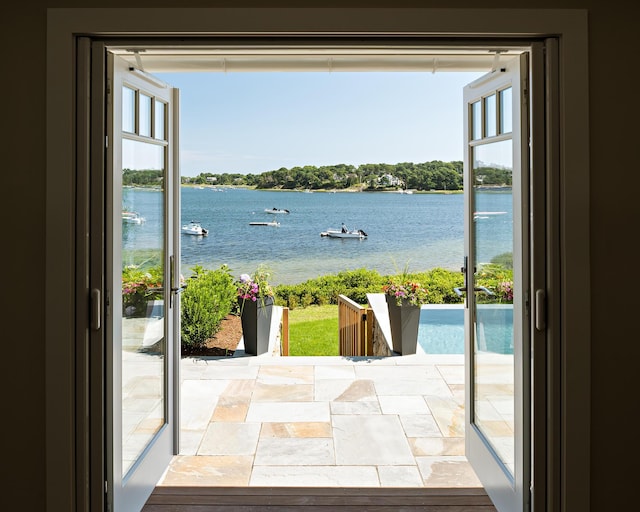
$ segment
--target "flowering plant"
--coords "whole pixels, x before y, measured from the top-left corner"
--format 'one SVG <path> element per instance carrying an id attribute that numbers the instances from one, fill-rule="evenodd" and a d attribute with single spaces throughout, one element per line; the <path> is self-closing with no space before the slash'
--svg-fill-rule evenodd
<path id="1" fill-rule="evenodd" d="M 513 302 L 513 281 L 503 281 L 498 284 L 497 288 L 500 295 L 500 301 L 505 300 L 508 302 Z"/>
<path id="2" fill-rule="evenodd" d="M 261 266 L 255 271 L 253 275 L 245 274 L 240 275 L 239 279 L 236 284 L 237 286 L 237 297 L 244 302 L 246 300 L 250 300 L 254 302 L 260 300 L 263 305 L 266 297 L 274 297 L 274 292 L 272 287 L 268 281 L 270 274 L 265 268 Z"/>
<path id="3" fill-rule="evenodd" d="M 146 306 L 148 301 L 162 298 L 163 293 L 162 284 L 162 271 L 161 267 L 154 267 L 146 271 L 142 270 L 137 266 L 131 265 L 123 268 L 122 275 L 122 291 L 123 313 L 128 316 L 139 316 L 145 314 Z"/>
<path id="4" fill-rule="evenodd" d="M 406 302 L 412 305 L 419 306 L 427 302 L 428 294 L 428 289 L 420 283 L 409 279 L 408 276 L 403 274 L 400 278 L 394 277 L 390 278 L 387 284 L 383 285 L 382 289 L 385 294 L 396 299 L 395 300 L 397 305 L 401 305 Z"/>

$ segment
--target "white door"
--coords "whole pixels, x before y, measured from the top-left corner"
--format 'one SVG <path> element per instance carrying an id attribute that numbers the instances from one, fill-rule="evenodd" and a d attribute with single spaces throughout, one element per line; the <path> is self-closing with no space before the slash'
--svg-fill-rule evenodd
<path id="1" fill-rule="evenodd" d="M 495 70 L 464 87 L 465 143 L 464 179 L 465 201 L 465 309 L 466 431 L 466 455 L 499 512 L 530 510 L 530 343 L 529 292 L 529 183 L 528 144 L 529 136 L 526 91 L 527 71 L 526 54 L 500 63 Z"/>
<path id="2" fill-rule="evenodd" d="M 177 290 L 178 249 L 179 195 L 177 161 L 177 90 L 144 73 L 130 68 L 126 62 L 108 52 L 108 81 L 106 203 L 106 271 L 108 315 L 106 322 L 106 461 L 108 510 L 128 512 L 140 510 L 168 465 L 177 445 L 177 418 L 174 391 L 179 355 L 179 308 Z"/>

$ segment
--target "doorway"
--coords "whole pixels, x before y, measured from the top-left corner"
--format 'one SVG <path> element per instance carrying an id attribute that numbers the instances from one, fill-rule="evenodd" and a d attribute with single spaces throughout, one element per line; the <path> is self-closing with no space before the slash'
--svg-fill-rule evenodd
<path id="1" fill-rule="evenodd" d="M 572 33 L 571 30 L 567 29 L 568 30 L 564 33 L 571 35 L 571 34 L 576 35 Z M 534 17 L 530 19 L 534 20 L 530 22 L 534 24 L 535 24 L 535 20 L 540 18 L 538 18 Z M 79 441 L 82 447 L 82 443 L 83 443 L 85 442 L 81 440 Z M 54 40 L 56 37 L 55 33 L 52 37 Z M 55 222 L 55 216 L 54 219 L 53 218 L 52 222 Z M 498 33 L 495 31 L 494 29 L 494 33 Z M 55 375 L 56 372 L 52 373 Z M 542 13 L 539 14 L 542 15 Z M 366 18 L 366 16 L 363 17 Z M 66 14 L 68 14 L 67 12 Z M 100 487 L 102 487 L 101 485 Z M 59 36 L 59 33 L 58 34 Z M 99 494 L 98 495 L 99 497 Z"/>
<path id="2" fill-rule="evenodd" d="M 401 485 L 414 480 L 420 486 L 421 480 L 417 469 L 426 483 L 425 475 L 429 475 L 437 464 L 420 459 L 421 463 L 416 464 L 413 456 L 424 453 L 424 449 L 416 445 L 411 450 L 407 441 L 396 444 L 391 440 L 404 439 L 401 432 L 414 431 L 416 425 L 422 422 L 422 428 L 426 424 L 434 423 L 433 417 L 443 417 L 428 413 L 443 407 L 441 403 L 437 401 L 427 407 L 424 401 L 429 402 L 428 397 L 411 396 L 409 391 L 396 391 L 397 395 L 387 394 L 383 396 L 384 380 L 378 374 L 378 381 L 374 378 L 354 381 L 355 385 L 369 385 L 375 392 L 362 395 L 360 399 L 370 398 L 379 409 L 380 417 L 375 416 L 374 410 L 361 414 L 333 413 L 334 403 L 328 403 L 324 400 L 320 384 L 316 382 L 313 400 L 302 400 L 298 403 L 283 402 L 282 398 L 271 403 L 250 403 L 244 419 L 239 422 L 214 422 L 208 426 L 198 453 L 200 455 L 210 454 L 216 456 L 248 454 L 253 457 L 251 476 L 251 482 L 269 482 L 273 484 L 274 480 L 262 480 L 261 471 L 266 471 L 271 477 L 285 466 L 284 476 L 292 470 L 287 466 L 294 466 L 298 477 L 302 476 L 303 469 L 307 469 L 311 478 L 319 478 L 323 469 L 328 470 L 334 479 L 341 469 L 353 476 L 356 472 L 356 468 L 369 465 L 378 476 L 374 480 L 381 485 Z M 463 104 L 465 115 L 468 108 L 472 111 L 471 121 L 467 123 L 469 133 L 473 135 L 477 123 L 488 128 L 482 131 L 482 135 L 493 141 L 492 137 L 499 136 L 502 142 L 513 141 L 513 155 L 521 155 L 520 148 L 528 145 L 529 139 L 528 130 L 521 131 L 517 120 L 527 117 L 528 106 L 525 100 L 520 101 L 520 79 L 514 80 L 522 66 L 518 59 L 518 54 L 528 51 L 516 48 L 507 51 L 489 52 L 486 48 L 458 49 L 459 53 L 444 55 L 428 47 L 414 48 L 410 56 L 405 55 L 406 49 L 394 49 L 384 51 L 380 49 L 360 48 L 356 51 L 348 48 L 340 50 L 336 49 L 327 57 L 327 48 L 322 46 L 314 50 L 306 49 L 310 56 L 304 55 L 304 66 L 310 66 L 306 59 L 320 55 L 317 65 L 322 71 L 328 62 L 332 69 L 340 69 L 344 61 L 357 70 L 361 61 L 366 63 L 365 69 L 386 69 L 392 66 L 401 70 L 403 65 L 409 70 L 416 66 L 432 65 L 432 72 L 435 71 L 436 62 L 448 69 L 463 69 L 472 70 L 489 68 L 487 74 L 481 79 L 472 81 L 473 87 L 480 80 L 492 83 L 498 81 L 501 88 L 499 95 L 492 88 L 485 101 L 474 99 L 475 103 Z M 260 58 L 264 59 L 263 68 L 274 67 L 287 67 L 287 60 L 296 63 L 300 57 L 296 48 L 285 47 L 276 49 L 265 50 L 259 48 L 241 49 L 229 48 L 230 55 L 215 56 L 223 60 L 225 73 L 232 69 L 235 59 L 245 56 L 245 52 L 251 54 L 252 66 Z M 489 158 L 483 154 L 482 163 L 483 177 L 501 170 L 509 175 L 514 174 L 514 183 L 523 184 L 512 192 L 516 198 L 521 195 L 528 195 L 528 179 L 529 169 L 525 152 L 524 165 L 509 155 Z M 167 62 L 171 57 L 171 50 L 166 48 L 157 51 L 147 48 L 128 48 L 115 57 L 118 62 L 122 61 L 123 70 L 128 66 L 129 72 L 136 71 L 145 75 L 151 81 L 155 75 L 148 76 L 149 70 L 154 71 L 154 57 L 164 59 L 162 66 L 171 66 Z M 302 423 L 318 423 L 327 427 L 333 434 L 328 438 L 309 436 L 305 438 L 280 438 L 275 435 L 263 435 L 264 428 L 272 429 L 274 423 L 283 425 L 289 429 L 294 429 Z M 510 450 L 511 455 L 507 461 L 499 459 L 498 463 L 511 473 L 511 480 L 501 484 L 497 487 L 510 487 L 514 478 L 519 482 L 518 486 L 521 490 L 522 482 L 527 479 L 522 461 L 528 461 L 528 456 L 519 456 L 526 443 L 518 443 L 519 449 L 516 458 L 518 462 L 514 462 L 514 449 Z M 513 241 L 505 245 L 507 253 L 521 255 L 524 248 L 514 245 L 513 240 L 521 240 L 528 227 L 516 224 L 511 220 L 506 223 L 513 232 L 506 238 Z M 505 412 L 515 426 L 515 430 L 523 434 L 529 430 L 521 430 L 528 416 L 520 407 L 520 414 Z M 353 449 L 357 440 L 365 440 L 365 444 L 375 445 L 377 449 L 369 451 L 370 457 L 354 456 Z M 508 214 L 508 218 L 521 218 L 513 214 L 513 207 L 503 207 L 509 211 L 485 213 L 477 210 L 481 206 L 473 206 L 473 210 L 467 208 L 467 217 L 473 211 L 474 221 L 484 218 L 480 213 L 491 215 L 495 213 Z M 252 393 L 255 395 L 268 386 L 272 379 L 267 369 L 261 367 L 262 382 L 259 381 Z M 314 411 L 309 415 L 274 414 L 273 410 L 281 410 L 283 406 L 294 408 L 299 412 L 306 408 Z M 487 190 L 495 194 L 496 190 L 490 189 L 489 178 L 468 187 L 477 189 L 478 194 L 486 195 Z M 435 379 L 430 381 L 429 370 L 427 366 L 420 368 L 415 367 L 427 382 L 435 386 Z M 519 260 L 512 263 L 522 276 L 527 274 L 525 264 Z M 529 289 L 528 278 L 518 280 L 516 289 L 523 291 Z M 507 196 L 511 195 L 511 178 L 507 177 L 499 184 L 508 189 Z M 445 482 L 452 477 L 445 471 L 440 477 L 432 481 Z M 453 481 L 452 486 L 473 480 L 460 475 L 457 481 Z M 528 337 L 520 336 L 515 344 L 528 346 Z M 525 380 L 530 371 L 524 367 L 522 372 L 515 373 Z M 520 394 L 524 390 L 520 380 L 516 379 L 516 392 Z M 284 445 L 284 452 L 291 450 L 297 454 L 292 458 L 280 453 Z M 449 421 L 445 426 L 440 425 L 440 431 L 450 432 L 452 427 Z M 327 416 L 316 409 L 322 408 L 327 409 L 330 404 L 332 413 Z M 365 476 L 363 480 L 346 480 L 351 486 L 358 482 L 370 482 Z M 182 65 L 182 59 L 178 56 L 172 58 L 178 68 Z M 493 133 L 488 129 L 498 122 L 499 132 Z M 450 455 L 457 453 L 454 449 L 446 448 L 443 455 Z M 377 432 L 384 440 L 379 440 L 376 435 L 366 436 L 365 432 Z M 424 444 L 428 439 L 413 439 L 414 444 Z M 515 65 L 516 75 L 504 72 Z M 444 385 L 443 395 L 451 395 L 450 389 Z M 428 395 L 435 394 L 432 388 L 421 392 Z M 467 190 L 472 203 L 476 203 L 478 195 L 471 196 Z M 388 174 L 383 177 L 390 181 L 398 178 Z M 120 109 L 117 100 L 114 104 L 114 111 L 118 113 Z M 522 333 L 528 330 L 520 325 L 516 331 Z M 399 387 L 406 380 L 395 377 Z M 106 51 L 117 53 L 117 48 L 108 47 Z M 283 57 L 286 52 L 294 52 L 295 56 Z M 454 464 L 458 463 L 451 456 L 447 463 Z M 293 482 L 299 481 L 289 474 L 288 481 Z M 324 380 L 324 387 L 336 383 Z M 285 421 L 284 418 L 296 418 L 300 421 Z M 366 453 L 366 448 L 354 450 L 359 453 Z M 177 230 L 177 226 L 172 226 L 167 230 L 172 232 Z M 467 320 L 467 331 L 474 320 Z M 344 431 L 351 434 L 353 438 L 343 436 Z M 237 435 L 239 447 L 233 447 Z M 478 114 L 474 114 L 479 103 L 481 107 Z M 506 443 L 504 434 L 500 439 L 502 444 Z M 472 140 L 477 140 L 481 136 L 467 137 Z M 511 203 L 519 205 L 519 201 L 515 198 Z M 126 493 L 126 486 L 122 484 L 122 493 Z M 288 375 L 295 380 L 303 377 Z M 387 425 L 387 420 L 395 422 L 394 425 Z M 208 60 L 206 66 L 216 66 Z M 132 101 L 128 103 L 139 104 L 141 100 Z M 478 341 L 471 341 L 469 346 L 474 346 Z M 490 485 L 488 489 L 491 495 L 494 491 Z M 114 495 L 118 494 L 119 487 L 115 488 Z M 404 408 L 396 406 L 406 402 Z M 291 374 L 292 366 L 285 373 Z M 200 48 L 200 56 L 206 51 Z M 443 365 L 435 365 L 439 371 Z M 313 368 L 313 373 L 322 372 Z M 474 162 L 480 162 L 479 158 L 474 158 Z M 474 233 L 467 229 L 470 237 Z M 406 374 L 409 370 L 403 369 L 402 373 Z M 523 316 L 523 323 L 529 321 Z M 523 300 L 518 300 L 516 304 L 521 304 Z M 414 385 L 406 389 L 414 390 Z M 295 394 L 295 390 L 285 390 Z M 279 482 L 287 482 L 286 477 Z M 415 202 L 423 198 L 414 198 Z M 126 88 L 127 94 L 132 89 Z M 391 456 L 384 456 L 388 451 Z M 455 423 L 456 411 L 453 415 Z M 487 451 L 490 458 L 492 452 Z M 522 403 L 529 401 L 524 398 Z M 195 465 L 186 464 L 191 468 Z M 506 92 L 509 92 L 508 102 Z M 356 377 L 359 373 L 356 367 Z M 305 459 L 305 453 L 310 455 Z M 520 179 L 521 174 L 526 178 Z M 177 367 L 173 372 L 178 373 Z M 415 220 L 419 223 L 425 221 Z M 178 428 L 176 423 L 173 428 Z M 495 438 L 490 441 L 495 443 Z"/>

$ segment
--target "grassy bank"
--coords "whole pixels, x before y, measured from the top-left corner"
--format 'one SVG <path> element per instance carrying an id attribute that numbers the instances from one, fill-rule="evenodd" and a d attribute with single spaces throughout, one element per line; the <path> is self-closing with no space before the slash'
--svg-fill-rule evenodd
<path id="1" fill-rule="evenodd" d="M 289 315 L 289 352 L 291 356 L 332 356 L 339 355 L 338 334 L 338 305 L 322 305 L 290 310 Z"/>

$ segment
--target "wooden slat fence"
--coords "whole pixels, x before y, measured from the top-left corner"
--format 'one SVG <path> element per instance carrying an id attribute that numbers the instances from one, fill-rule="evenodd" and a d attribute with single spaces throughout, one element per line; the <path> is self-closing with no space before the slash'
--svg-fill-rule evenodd
<path id="1" fill-rule="evenodd" d="M 361 356 L 372 355 L 373 350 L 372 346 L 373 312 L 368 308 L 362 306 L 345 296 L 341 294 L 338 298 L 339 343 L 340 356 Z"/>
<path id="2" fill-rule="evenodd" d="M 289 356 L 289 307 L 283 307 L 282 315 L 281 328 L 281 356 Z"/>

